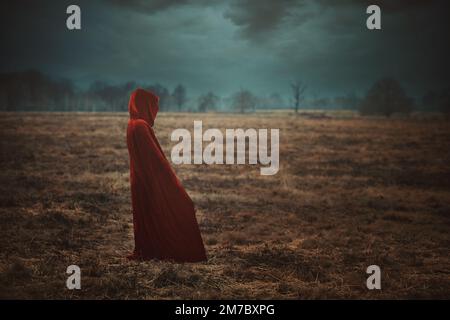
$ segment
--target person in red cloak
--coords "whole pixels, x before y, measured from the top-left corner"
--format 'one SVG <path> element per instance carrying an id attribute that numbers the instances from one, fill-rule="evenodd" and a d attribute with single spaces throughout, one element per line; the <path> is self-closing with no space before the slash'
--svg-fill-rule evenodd
<path id="1" fill-rule="evenodd" d="M 206 254 L 195 214 L 194 204 L 175 174 L 163 152 L 152 128 L 159 108 L 159 98 L 151 92 L 139 88 L 132 92 L 128 105 L 130 117 L 127 129 L 127 141 L 130 163 L 130 176 L 135 246 L 133 253 L 127 258 L 131 259 L 144 260 L 156 259 L 180 262 L 197 262 L 206 260 Z"/>

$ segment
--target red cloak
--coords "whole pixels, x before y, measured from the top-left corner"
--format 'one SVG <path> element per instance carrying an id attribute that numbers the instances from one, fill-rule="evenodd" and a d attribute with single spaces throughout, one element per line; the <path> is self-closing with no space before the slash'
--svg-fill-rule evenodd
<path id="1" fill-rule="evenodd" d="M 131 95 L 129 102 L 129 109 L 130 117 L 127 130 L 127 143 L 130 161 L 130 175 L 132 202 L 135 245 L 134 253 L 128 258 L 133 259 L 147 260 L 151 259 L 170 260 L 178 262 L 196 262 L 206 260 L 206 254 L 197 221 L 193 202 L 180 183 L 163 152 L 152 128 L 157 113 L 159 109 L 158 104 L 159 98 L 151 92 L 141 89 L 136 89 Z"/>

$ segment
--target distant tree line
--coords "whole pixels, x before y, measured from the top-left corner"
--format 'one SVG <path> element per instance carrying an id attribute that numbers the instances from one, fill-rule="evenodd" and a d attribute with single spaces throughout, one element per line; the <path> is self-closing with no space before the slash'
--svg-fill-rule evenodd
<path id="1" fill-rule="evenodd" d="M 420 109 L 424 111 L 437 111 L 445 113 L 450 113 L 450 85 L 443 89 L 426 93 L 418 103 L 408 95 L 400 83 L 394 77 L 385 77 L 376 81 L 362 98 L 353 93 L 331 99 L 322 97 L 309 100 L 304 99 L 304 93 L 307 87 L 300 81 L 296 81 L 291 84 L 292 92 L 293 109 L 297 112 L 302 101 L 306 108 L 313 109 L 337 109 L 358 110 L 361 115 L 379 115 L 388 117 L 397 113 L 408 114 L 415 110 Z"/>
<path id="2" fill-rule="evenodd" d="M 257 96 L 247 89 L 243 88 L 230 96 L 221 98 L 211 91 L 192 99 L 188 98 L 186 86 L 179 84 L 171 91 L 166 87 L 158 83 L 152 85 L 139 83 L 132 81 L 119 84 L 112 84 L 100 81 L 93 82 L 87 89 L 82 90 L 75 86 L 69 79 L 54 79 L 36 70 L 29 71 L 0 74 L 0 111 L 105 111 L 122 112 L 127 111 L 128 98 L 133 89 L 140 87 L 151 91 L 160 97 L 160 111 L 212 112 L 229 111 L 244 113 L 253 112 L 258 109 L 284 109 L 291 108 L 297 113 L 299 109 L 336 109 L 357 110 L 364 115 L 377 115 L 390 116 L 395 113 L 408 113 L 418 107 L 414 100 L 408 96 L 399 82 L 393 78 L 387 77 L 376 81 L 363 97 L 351 92 L 341 96 L 333 97 L 306 97 L 307 86 L 303 81 L 297 80 L 290 83 L 291 96 L 287 102 L 279 93 L 274 92 L 266 96 Z M 450 86 L 440 90 L 428 91 L 417 104 L 426 110 L 450 113 Z"/>
<path id="3" fill-rule="evenodd" d="M 36 70 L 0 74 L 0 110 L 7 111 L 111 111 L 127 111 L 129 95 L 135 88 L 140 87 L 150 90 L 160 97 L 160 107 L 162 111 L 175 110 L 182 110 L 187 100 L 186 95 L 186 90 L 182 85 L 178 85 L 172 93 L 165 87 L 159 84 L 147 85 L 134 82 L 127 82 L 123 84 L 115 85 L 100 81 L 93 82 L 86 90 L 81 90 L 75 87 L 71 81 L 66 79 L 54 79 Z"/>
<path id="4" fill-rule="evenodd" d="M 8 73 L 0 74 L 0 105 L 2 110 L 11 111 L 19 109 L 24 110 L 53 110 L 59 108 L 67 109 L 72 104 L 76 94 L 72 83 L 68 80 L 62 80 L 56 81 L 37 71 L 25 71 L 27 72 Z"/>

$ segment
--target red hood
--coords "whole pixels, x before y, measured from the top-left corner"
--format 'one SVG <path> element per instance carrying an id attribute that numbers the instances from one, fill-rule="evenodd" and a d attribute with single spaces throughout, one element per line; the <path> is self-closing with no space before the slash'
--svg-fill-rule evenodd
<path id="1" fill-rule="evenodd" d="M 149 91 L 139 88 L 132 92 L 129 102 L 128 108 L 131 119 L 142 119 L 147 122 L 151 126 L 153 126 L 157 113 L 159 109 L 159 97 Z"/>

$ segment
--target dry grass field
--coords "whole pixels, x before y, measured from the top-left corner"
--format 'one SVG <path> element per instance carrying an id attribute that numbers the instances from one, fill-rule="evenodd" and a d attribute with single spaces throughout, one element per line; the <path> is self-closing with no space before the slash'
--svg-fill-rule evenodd
<path id="1" fill-rule="evenodd" d="M 355 298 L 370 299 L 393 298 L 450 298 L 450 122 L 437 119 L 394 119 L 347 117 L 312 117 L 279 112 L 248 115 L 220 114 L 183 114 L 163 113 L 158 116 L 155 131 L 167 155 L 175 143 L 170 141 L 170 133 L 176 128 L 193 129 L 193 120 L 203 120 L 203 128 L 280 128 L 280 171 L 275 176 L 261 176 L 257 166 L 201 165 L 176 165 L 175 170 L 197 206 L 197 216 L 209 258 L 208 262 L 196 264 L 175 264 L 157 261 L 129 262 L 124 258 L 133 248 L 132 216 L 130 206 L 129 167 L 125 136 L 128 114 L 100 114 L 2 113 L 0 119 L 1 162 L 0 185 L 0 298 L 124 299 L 235 298 L 278 299 Z M 367 290 L 365 269 L 372 264 L 380 265 L 382 273 L 382 290 Z M 82 272 L 82 290 L 66 289 L 66 267 L 72 264 L 80 265 Z"/>

